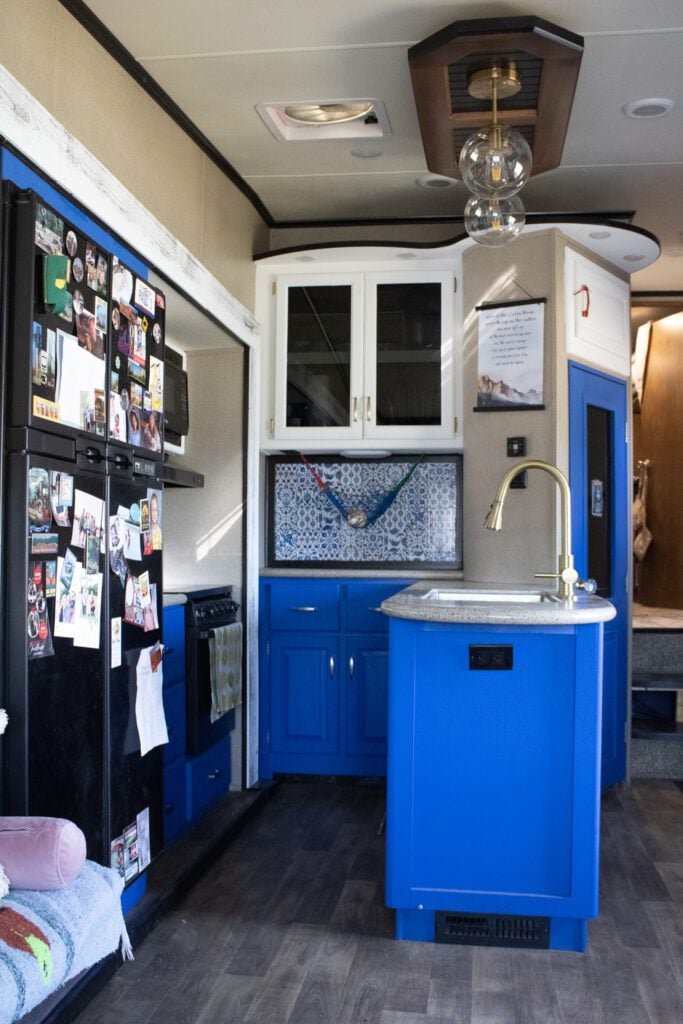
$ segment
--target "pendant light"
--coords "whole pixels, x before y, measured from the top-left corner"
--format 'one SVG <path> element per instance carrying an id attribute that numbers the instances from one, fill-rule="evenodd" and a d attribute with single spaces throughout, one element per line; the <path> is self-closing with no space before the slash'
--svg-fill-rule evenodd
<path id="1" fill-rule="evenodd" d="M 525 223 L 524 207 L 517 195 L 529 178 L 533 160 L 531 150 L 523 136 L 513 129 L 498 122 L 497 100 L 515 95 L 521 88 L 521 77 L 513 65 L 502 67 L 494 66 L 471 73 L 468 82 L 468 93 L 478 99 L 489 99 L 492 105 L 492 120 L 489 125 L 472 133 L 465 142 L 460 153 L 458 165 L 464 183 L 473 194 L 465 209 L 465 226 L 470 236 L 480 243 L 489 246 L 499 246 L 515 238 L 521 231 Z"/>

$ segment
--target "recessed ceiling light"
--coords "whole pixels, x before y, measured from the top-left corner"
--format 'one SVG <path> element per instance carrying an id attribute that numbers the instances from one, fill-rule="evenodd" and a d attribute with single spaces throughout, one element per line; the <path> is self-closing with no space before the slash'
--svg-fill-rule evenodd
<path id="1" fill-rule="evenodd" d="M 359 158 L 370 159 L 383 156 L 383 150 L 366 146 L 364 147 L 356 147 L 350 151 L 351 155 Z"/>
<path id="2" fill-rule="evenodd" d="M 626 261 L 631 262 L 638 262 L 644 259 L 644 254 L 627 254 L 622 258 Z"/>
<path id="3" fill-rule="evenodd" d="M 593 239 L 600 240 L 606 239 L 611 237 L 611 231 L 602 230 L 600 231 L 589 232 L 589 237 Z"/>
<path id="4" fill-rule="evenodd" d="M 369 115 L 373 108 L 372 102 L 366 101 L 356 102 L 322 103 L 301 103 L 284 106 L 284 112 L 289 119 L 297 123 L 306 124 L 318 124 L 343 123 L 359 119 Z"/>
<path id="5" fill-rule="evenodd" d="M 295 257 L 295 260 L 301 262 L 315 262 L 316 258 L 314 256 L 307 254 L 303 254 Z"/>
<path id="6" fill-rule="evenodd" d="M 665 98 L 645 98 L 630 102 L 621 108 L 623 113 L 627 116 L 633 118 L 656 118 L 665 116 L 673 110 L 675 105 L 671 99 Z"/>
<path id="7" fill-rule="evenodd" d="M 419 177 L 415 183 L 422 188 L 435 189 L 440 189 L 452 187 L 457 183 L 454 179 L 438 175 L 427 174 Z"/>

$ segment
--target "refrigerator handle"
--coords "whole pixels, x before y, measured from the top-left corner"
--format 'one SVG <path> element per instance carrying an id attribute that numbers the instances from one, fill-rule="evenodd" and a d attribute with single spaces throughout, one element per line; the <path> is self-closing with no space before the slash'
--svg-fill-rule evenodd
<path id="1" fill-rule="evenodd" d="M 100 463 L 103 459 L 102 453 L 97 448 L 90 446 L 86 446 L 83 453 L 84 456 L 87 461 L 93 463 Z"/>

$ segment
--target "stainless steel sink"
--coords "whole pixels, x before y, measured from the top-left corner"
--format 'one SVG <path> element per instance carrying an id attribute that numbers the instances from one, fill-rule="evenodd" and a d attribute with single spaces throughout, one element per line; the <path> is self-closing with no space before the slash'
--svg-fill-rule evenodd
<path id="1" fill-rule="evenodd" d="M 513 603 L 534 604 L 559 601 L 559 596 L 545 591 L 516 591 L 478 590 L 458 588 L 434 588 L 425 593 L 423 600 L 435 603 Z"/>

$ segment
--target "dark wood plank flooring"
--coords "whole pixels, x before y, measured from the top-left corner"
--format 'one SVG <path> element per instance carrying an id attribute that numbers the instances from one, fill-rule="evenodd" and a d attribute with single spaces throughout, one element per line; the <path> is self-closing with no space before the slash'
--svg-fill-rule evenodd
<path id="1" fill-rule="evenodd" d="M 602 820 L 601 915 L 589 925 L 588 953 L 496 949 L 393 941 L 393 914 L 383 905 L 383 790 L 375 785 L 285 783 L 221 855 L 212 868 L 136 950 L 136 960 L 123 966 L 76 1020 L 80 1024 L 349 1024 L 679 1024 L 683 1021 L 683 789 L 673 781 L 649 780 L 604 794 Z"/>

